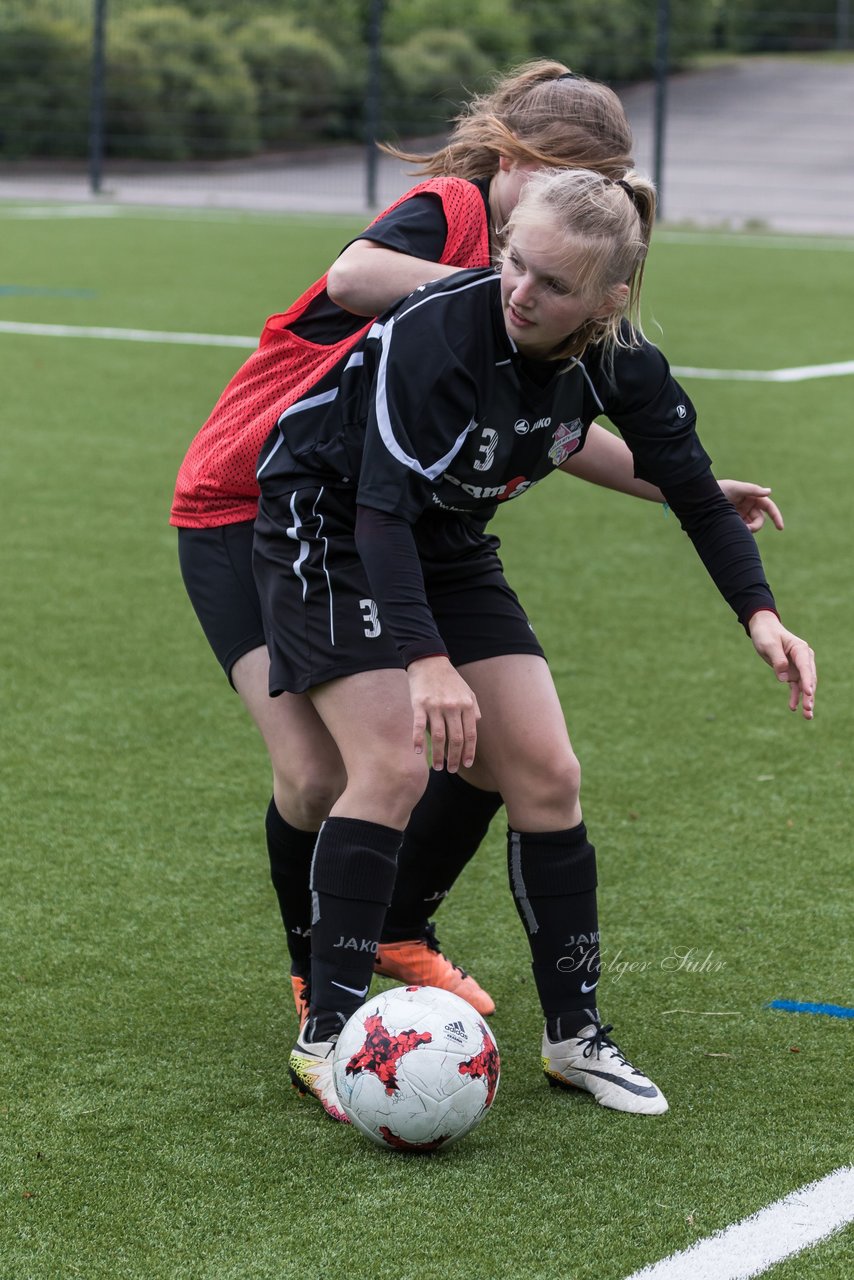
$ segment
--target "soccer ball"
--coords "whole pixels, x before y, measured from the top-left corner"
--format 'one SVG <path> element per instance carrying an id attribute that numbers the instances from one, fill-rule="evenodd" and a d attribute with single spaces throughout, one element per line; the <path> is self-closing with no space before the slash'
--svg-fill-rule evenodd
<path id="1" fill-rule="evenodd" d="M 432 987 L 395 987 L 369 1000 L 352 1015 L 339 1036 L 333 1059 L 333 1075 L 340 1104 L 354 1126 L 377 1144 L 394 1150 L 432 1152 L 448 1146 L 473 1129 L 491 1107 L 499 1081 L 499 1055 L 494 1037 L 481 1016 L 468 1002 L 450 992 Z"/>

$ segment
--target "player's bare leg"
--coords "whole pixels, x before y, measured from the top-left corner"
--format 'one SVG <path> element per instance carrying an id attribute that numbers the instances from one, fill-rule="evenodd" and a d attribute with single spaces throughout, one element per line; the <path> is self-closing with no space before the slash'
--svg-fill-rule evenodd
<path id="1" fill-rule="evenodd" d="M 276 805 L 282 817 L 296 829 L 316 833 L 343 789 L 347 778 L 338 748 L 306 694 L 283 694 L 272 699 L 268 693 L 269 658 L 265 647 L 259 647 L 242 656 L 232 668 L 231 676 L 235 687 L 261 734 L 269 753 L 273 771 L 273 792 Z"/>
<path id="2" fill-rule="evenodd" d="M 427 767 L 424 758 L 414 753 L 412 742 L 412 714 L 407 675 L 398 669 L 356 674 L 317 686 L 309 695 L 320 718 L 338 745 L 348 781 L 319 832 L 311 872 L 312 910 L 312 953 L 309 1015 L 289 1059 L 292 1079 L 299 1089 L 318 1098 L 329 1115 L 341 1120 L 331 1069 L 332 1052 L 343 1024 L 367 998 L 384 917 L 395 885 L 397 854 L 406 822 L 426 783 Z"/>
<path id="3" fill-rule="evenodd" d="M 591 1093 L 602 1106 L 638 1114 L 660 1114 L 668 1105 L 658 1088 L 629 1062 L 609 1036 L 610 1026 L 602 1026 L 595 997 L 600 970 L 595 851 L 588 838 L 580 807 L 580 767 L 571 746 L 557 694 L 545 661 L 535 655 L 512 655 L 467 665 L 460 672 L 476 694 L 481 713 L 478 734 L 478 758 L 471 775 L 486 766 L 505 799 L 508 816 L 508 867 L 513 896 L 531 948 L 533 973 L 546 1019 L 541 1060 L 550 1083 Z"/>

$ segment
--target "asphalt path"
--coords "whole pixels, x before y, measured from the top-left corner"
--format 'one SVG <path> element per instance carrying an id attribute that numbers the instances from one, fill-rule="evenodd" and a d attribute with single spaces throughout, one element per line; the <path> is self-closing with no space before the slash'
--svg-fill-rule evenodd
<path id="1" fill-rule="evenodd" d="M 671 77 L 667 86 L 661 193 L 664 222 L 702 227 L 761 227 L 780 232 L 854 236 L 854 60 L 767 58 L 736 61 Z M 384 156 L 377 163 L 375 205 L 368 203 L 365 149 L 357 147 L 319 154 L 266 157 L 260 161 L 174 167 L 121 168 L 113 163 L 106 165 L 101 195 L 92 196 L 85 168 L 0 166 L 0 199 L 57 201 L 96 207 L 113 203 L 315 213 L 369 214 L 391 202 L 414 182 L 405 167 Z M 635 134 L 637 167 L 653 174 L 655 85 L 642 83 L 621 93 Z"/>

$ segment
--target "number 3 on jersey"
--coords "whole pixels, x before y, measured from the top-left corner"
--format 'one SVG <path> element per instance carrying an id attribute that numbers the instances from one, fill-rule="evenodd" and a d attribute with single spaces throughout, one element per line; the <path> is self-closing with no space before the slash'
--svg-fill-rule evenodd
<path id="1" fill-rule="evenodd" d="M 474 469 L 478 471 L 488 471 L 492 466 L 498 441 L 498 433 L 493 429 L 487 427 L 482 430 L 481 441 L 478 452 L 482 457 L 473 462 Z"/>
<path id="2" fill-rule="evenodd" d="M 363 621 L 367 624 L 364 630 L 365 637 L 370 639 L 377 638 L 381 633 L 381 625 L 378 616 L 377 606 L 374 600 L 366 598 L 359 601 L 359 606 L 363 611 L 362 615 Z"/>

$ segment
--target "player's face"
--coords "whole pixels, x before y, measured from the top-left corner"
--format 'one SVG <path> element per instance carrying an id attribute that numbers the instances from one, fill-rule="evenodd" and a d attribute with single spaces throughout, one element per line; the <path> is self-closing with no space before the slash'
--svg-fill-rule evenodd
<path id="1" fill-rule="evenodd" d="M 493 226 L 499 229 L 503 228 L 519 199 L 523 188 L 529 177 L 540 168 L 532 164 L 524 164 L 501 155 L 499 159 L 499 168 L 491 180 L 489 194 L 491 219 Z"/>
<path id="2" fill-rule="evenodd" d="M 517 227 L 509 241 L 501 272 L 502 305 L 507 332 L 523 355 L 546 360 L 563 341 L 589 319 L 607 314 L 614 309 L 605 298 L 590 299 L 577 292 L 575 282 L 583 248 L 568 254 L 566 238 L 557 228 L 546 225 L 537 228 Z"/>

